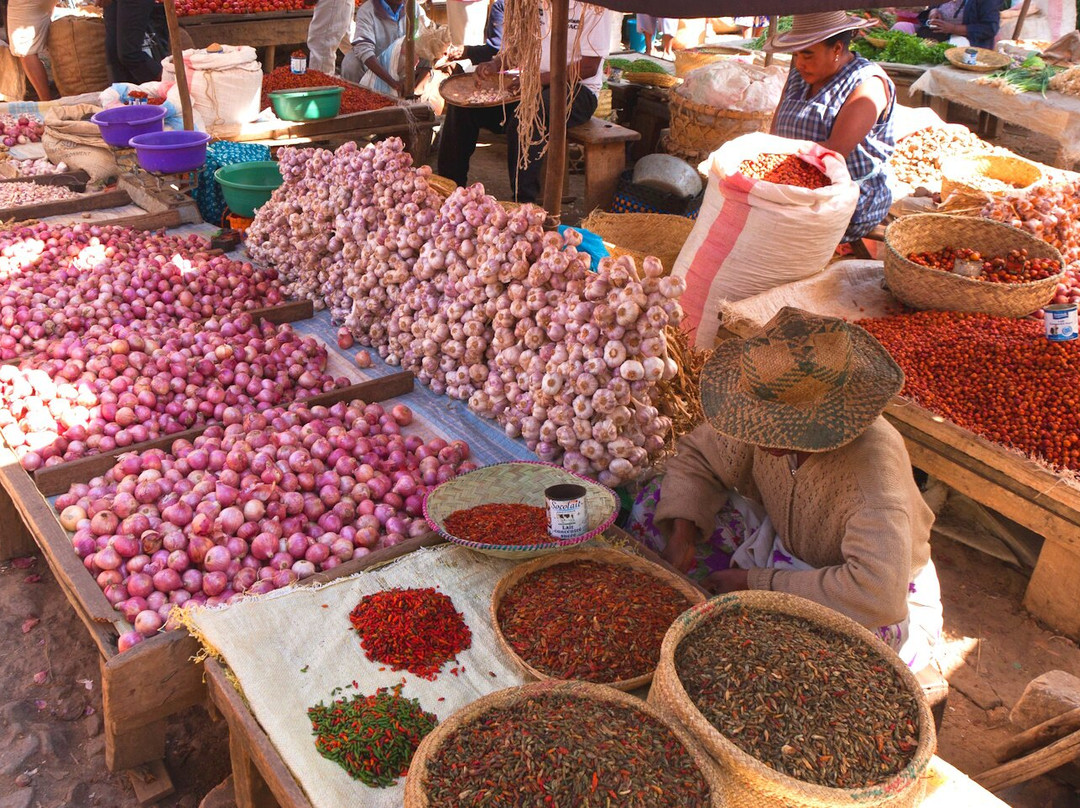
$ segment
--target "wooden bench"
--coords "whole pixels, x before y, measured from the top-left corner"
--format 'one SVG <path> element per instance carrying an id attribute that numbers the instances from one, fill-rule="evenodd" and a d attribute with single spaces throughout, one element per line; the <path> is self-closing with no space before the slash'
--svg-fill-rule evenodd
<path id="1" fill-rule="evenodd" d="M 584 209 L 586 213 L 598 208 L 606 208 L 610 205 L 616 189 L 619 177 L 626 165 L 626 144 L 640 139 L 640 132 L 594 117 L 587 122 L 567 130 L 567 142 L 583 145 L 585 155 L 585 190 Z"/>

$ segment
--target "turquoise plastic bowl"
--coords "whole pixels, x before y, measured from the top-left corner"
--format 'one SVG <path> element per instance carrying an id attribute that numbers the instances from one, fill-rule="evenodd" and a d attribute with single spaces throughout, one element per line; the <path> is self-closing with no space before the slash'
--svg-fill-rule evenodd
<path id="1" fill-rule="evenodd" d="M 226 202 L 231 212 L 245 218 L 253 218 L 256 210 L 269 200 L 274 190 L 284 182 L 276 161 L 254 161 L 231 164 L 220 168 L 215 173 L 215 178 L 221 188 Z"/>
<path id="2" fill-rule="evenodd" d="M 269 94 L 274 113 L 280 119 L 290 121 L 312 121 L 336 117 L 340 111 L 343 87 L 327 86 L 288 90 L 273 91 Z"/>

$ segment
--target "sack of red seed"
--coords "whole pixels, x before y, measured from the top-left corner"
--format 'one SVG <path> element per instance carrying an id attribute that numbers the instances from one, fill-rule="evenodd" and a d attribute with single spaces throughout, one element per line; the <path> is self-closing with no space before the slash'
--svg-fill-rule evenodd
<path id="1" fill-rule="evenodd" d="M 697 348 L 712 348 L 719 323 L 719 314 L 724 302 L 739 300 L 815 274 L 825 267 L 847 227 L 858 201 L 859 187 L 851 178 L 842 156 L 811 142 L 789 139 L 763 133 L 751 133 L 726 143 L 698 167 L 708 178 L 704 200 L 695 225 L 674 266 L 672 275 L 685 278 L 687 287 L 680 301 L 685 312 L 684 327 L 695 330 Z M 784 161 L 789 155 L 799 161 Z"/>

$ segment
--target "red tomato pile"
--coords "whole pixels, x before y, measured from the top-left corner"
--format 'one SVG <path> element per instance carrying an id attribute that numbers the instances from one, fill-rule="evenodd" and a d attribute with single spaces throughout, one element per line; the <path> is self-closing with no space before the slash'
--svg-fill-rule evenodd
<path id="1" fill-rule="evenodd" d="M 314 4 L 304 0 L 176 0 L 176 8 L 178 16 L 193 16 L 207 14 L 245 14 L 301 10 Z"/>
<path id="2" fill-rule="evenodd" d="M 982 261 L 983 267 L 979 280 L 998 283 L 1024 283 L 1041 280 L 1061 273 L 1061 263 L 1055 260 L 1044 258 L 1030 258 L 1026 249 L 1013 249 L 1005 256 L 986 258 L 976 251 L 969 248 L 957 248 L 947 247 L 935 252 L 912 253 L 908 255 L 908 260 L 925 267 L 952 272 L 958 260 Z"/>
<path id="3" fill-rule="evenodd" d="M 383 108 L 395 104 L 394 98 L 373 92 L 319 71 L 309 70 L 303 74 L 293 74 L 288 66 L 281 66 L 263 77 L 262 109 L 270 106 L 269 93 L 277 90 L 296 89 L 310 87 L 340 86 L 344 88 L 340 114 L 346 114 Z"/>
<path id="4" fill-rule="evenodd" d="M 739 165 L 739 171 L 747 176 L 773 183 L 790 185 L 812 189 L 818 189 L 831 185 L 831 180 L 820 170 L 794 155 L 776 154 L 761 154 L 758 158 L 744 161 Z"/>

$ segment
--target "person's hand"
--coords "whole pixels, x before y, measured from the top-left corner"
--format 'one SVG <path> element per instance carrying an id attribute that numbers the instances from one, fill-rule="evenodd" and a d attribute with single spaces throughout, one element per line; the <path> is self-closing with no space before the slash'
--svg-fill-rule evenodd
<path id="1" fill-rule="evenodd" d="M 681 572 L 688 572 L 694 565 L 696 553 L 696 543 L 700 536 L 700 531 L 692 521 L 679 518 L 674 520 L 672 534 L 669 538 L 661 557 Z"/>
<path id="2" fill-rule="evenodd" d="M 729 569 L 713 572 L 702 581 L 702 585 L 706 590 L 715 594 L 725 594 L 749 589 L 748 580 L 748 571 L 743 569 Z"/>
<path id="3" fill-rule="evenodd" d="M 498 65 L 493 61 L 478 64 L 475 71 L 476 78 L 483 80 L 489 80 L 495 77 L 499 71 Z"/>
<path id="4" fill-rule="evenodd" d="M 449 62 L 458 61 L 464 59 L 465 49 L 463 45 L 452 45 L 448 47 L 442 61 Z"/>

